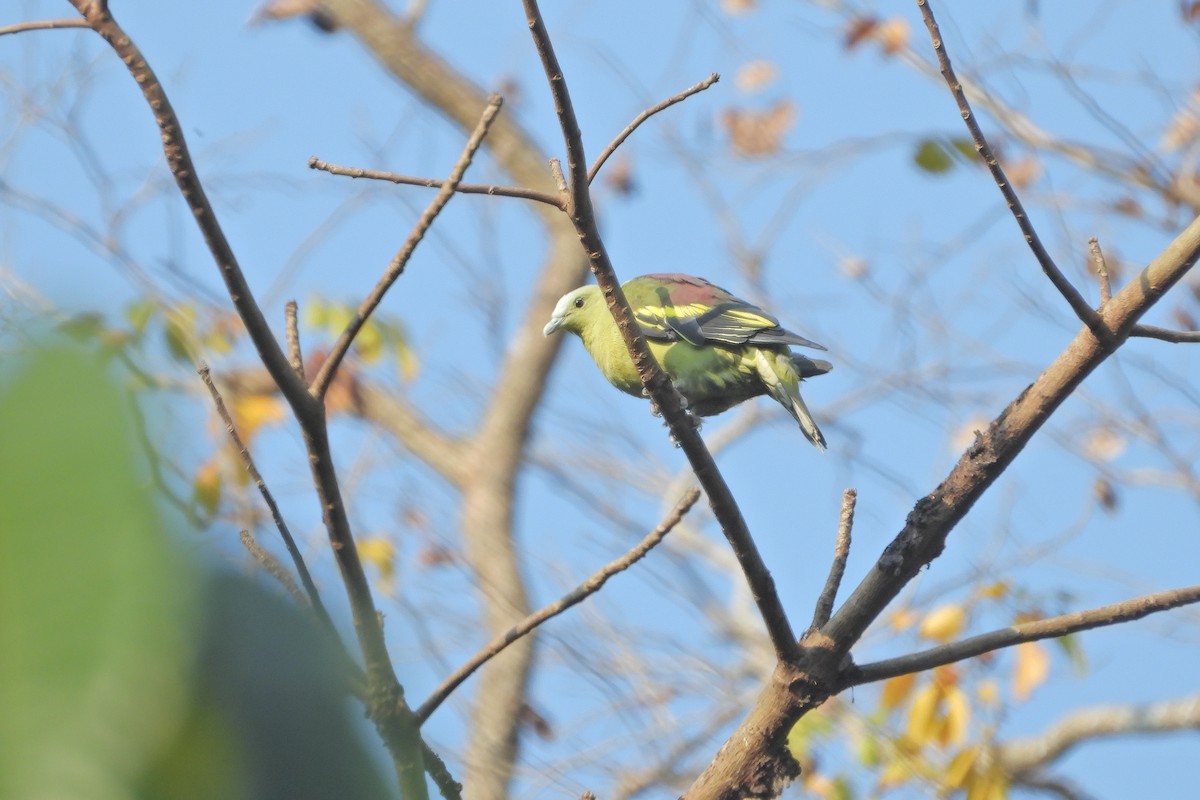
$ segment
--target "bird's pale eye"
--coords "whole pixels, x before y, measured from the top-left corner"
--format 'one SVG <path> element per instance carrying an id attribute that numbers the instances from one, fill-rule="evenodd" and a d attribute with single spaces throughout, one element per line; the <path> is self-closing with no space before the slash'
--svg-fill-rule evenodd
<path id="1" fill-rule="evenodd" d="M 582 308 L 585 301 L 583 297 L 577 297 L 573 304 L 575 308 Z"/>

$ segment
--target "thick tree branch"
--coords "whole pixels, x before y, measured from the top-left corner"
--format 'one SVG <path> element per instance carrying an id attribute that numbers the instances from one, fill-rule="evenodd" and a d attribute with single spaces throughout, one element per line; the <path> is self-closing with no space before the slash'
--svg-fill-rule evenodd
<path id="1" fill-rule="evenodd" d="M 851 669 L 846 674 L 848 685 L 860 685 L 953 663 L 1025 642 L 1059 637 L 1082 631 L 1136 620 L 1152 614 L 1200 602 L 1200 585 L 1196 585 L 1134 598 L 1092 609 L 1019 624 L 896 658 L 883 660 Z"/>
<path id="2" fill-rule="evenodd" d="M 292 409 L 300 425 L 326 530 L 350 603 L 355 630 L 366 667 L 367 681 L 367 710 L 390 753 L 405 800 L 420 800 L 428 796 L 419 727 L 405 700 L 390 659 L 368 582 L 358 554 L 333 464 L 322 402 L 308 391 L 269 328 L 216 217 L 192 162 L 179 121 L 163 88 L 138 47 L 109 14 L 106 3 L 72 0 L 73 5 L 116 52 L 139 86 L 159 126 L 165 155 L 171 172 L 217 264 L 232 301 L 266 369 Z"/>
<path id="3" fill-rule="evenodd" d="M 493 658 L 514 642 L 525 636 L 539 626 L 598 592 L 612 576 L 629 568 L 656 547 L 682 519 L 700 497 L 699 489 L 690 489 L 679 501 L 671 512 L 631 550 L 603 567 L 574 589 L 558 600 L 529 615 L 503 634 L 484 645 L 476 654 L 442 682 L 426 701 L 415 711 L 422 724 L 455 689 L 481 666 Z"/>
<path id="4" fill-rule="evenodd" d="M 364 300 L 332 348 L 312 382 L 310 391 L 318 398 L 323 398 L 342 360 L 349 350 L 356 336 L 390 288 L 401 275 L 415 250 L 441 211 L 451 199 L 501 107 L 502 101 L 499 95 L 492 95 L 450 174 L 421 216 L 380 280 Z M 313 167 L 313 159 L 308 163 Z"/>
<path id="5" fill-rule="evenodd" d="M 1140 317 L 1192 268 L 1200 254 L 1200 218 L 1196 219 L 1100 312 L 1101 323 L 1114 334 L 1103 343 L 1085 327 L 1047 369 L 997 417 L 964 454 L 946 479 L 930 494 L 917 503 L 903 528 L 865 579 L 824 628 L 842 651 L 853 644 L 907 582 L 943 550 L 947 535 L 1068 396 L 1072 394 L 1081 382 L 1125 341 Z"/>
<path id="6" fill-rule="evenodd" d="M 662 414 L 674 439 L 685 453 L 740 564 L 764 622 L 777 657 L 783 661 L 793 661 L 797 653 L 796 639 L 775 587 L 773 579 L 758 551 L 735 500 L 669 379 L 656 362 L 633 318 L 600 236 L 591 202 L 589 180 L 581 134 L 565 79 L 555 53 L 536 0 L 524 0 L 527 20 L 551 90 L 566 149 L 570 197 L 569 214 L 612 314 L 620 329 L 643 384 Z"/>
<path id="7" fill-rule="evenodd" d="M 1100 364 L 1126 340 L 1139 319 L 1200 259 L 1200 218 L 1196 219 L 1100 311 L 1101 323 L 1113 334 L 1102 343 L 1088 328 L 1082 329 L 1052 364 L 996 418 L 965 453 L 945 480 L 914 507 L 900 533 L 886 548 L 877 563 L 826 625 L 802 644 L 799 668 L 780 665 L 752 710 L 685 795 L 690 800 L 731 800 L 738 797 L 774 797 L 796 773 L 796 766 L 786 749 L 787 732 L 799 717 L 842 689 L 849 673 L 843 661 L 855 642 L 918 571 L 941 553 L 950 532 L 1056 410 Z"/>
<path id="8" fill-rule="evenodd" d="M 986 139 L 970 106 L 962 85 L 955 74 L 938 28 L 929 0 L 916 0 L 929 33 L 942 74 L 953 95 L 979 154 L 991 173 L 1030 248 L 1044 272 L 1058 291 L 1062 294 L 1077 316 L 1099 337 L 1105 336 L 1099 317 L 1059 269 L 1039 238 L 1016 192 Z"/>

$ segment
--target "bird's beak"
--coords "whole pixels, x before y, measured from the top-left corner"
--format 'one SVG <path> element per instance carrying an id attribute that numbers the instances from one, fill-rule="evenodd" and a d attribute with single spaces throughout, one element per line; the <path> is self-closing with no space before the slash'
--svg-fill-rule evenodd
<path id="1" fill-rule="evenodd" d="M 543 335 L 547 337 L 559 329 L 563 322 L 563 317 L 557 315 L 552 317 L 548 323 L 545 326 L 543 330 Z"/>

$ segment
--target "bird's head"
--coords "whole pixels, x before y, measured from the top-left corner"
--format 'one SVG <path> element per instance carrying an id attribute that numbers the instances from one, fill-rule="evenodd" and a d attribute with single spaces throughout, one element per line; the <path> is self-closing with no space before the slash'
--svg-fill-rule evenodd
<path id="1" fill-rule="evenodd" d="M 583 330 L 595 321 L 603 319 L 608 313 L 602 294 L 598 286 L 588 285 L 574 290 L 561 297 L 557 303 L 550 319 L 542 331 L 547 336 L 561 329 L 581 335 Z"/>

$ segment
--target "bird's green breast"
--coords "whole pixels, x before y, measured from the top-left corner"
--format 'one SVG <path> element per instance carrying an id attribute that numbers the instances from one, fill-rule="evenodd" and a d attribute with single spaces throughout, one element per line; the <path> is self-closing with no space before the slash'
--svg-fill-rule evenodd
<path id="1" fill-rule="evenodd" d="M 737 403 L 763 393 L 764 388 L 758 378 L 750 348 L 713 345 L 697 347 L 682 341 L 670 342 L 647 340 L 657 361 L 670 377 L 676 388 L 688 399 L 693 411 L 702 415 L 719 413 Z M 608 381 L 618 389 L 635 396 L 642 396 L 642 384 L 616 324 L 605 325 L 602 321 L 579 332 L 585 346 Z"/>

